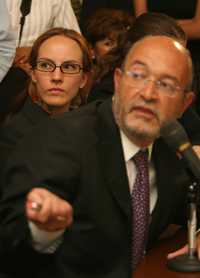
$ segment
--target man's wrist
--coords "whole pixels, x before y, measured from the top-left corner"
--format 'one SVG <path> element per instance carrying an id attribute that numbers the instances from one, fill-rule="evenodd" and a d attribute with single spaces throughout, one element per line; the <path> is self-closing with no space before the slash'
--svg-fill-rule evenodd
<path id="1" fill-rule="evenodd" d="M 65 229 L 60 230 L 55 232 L 51 232 L 43 230 L 42 230 L 39 228 L 37 226 L 34 222 L 30 221 L 28 223 L 31 233 L 32 241 L 32 245 L 34 249 L 42 253 L 53 253 L 55 252 L 62 242 Z"/>

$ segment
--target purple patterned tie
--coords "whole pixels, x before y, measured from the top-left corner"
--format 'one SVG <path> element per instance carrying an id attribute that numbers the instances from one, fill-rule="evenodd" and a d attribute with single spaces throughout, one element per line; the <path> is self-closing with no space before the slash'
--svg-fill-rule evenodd
<path id="1" fill-rule="evenodd" d="M 149 221 L 149 180 L 148 157 L 148 151 L 139 151 L 133 158 L 136 168 L 137 173 L 135 183 L 132 192 L 131 196 L 132 200 L 132 240 L 132 266 L 134 270 L 139 262 L 143 258 L 145 250 L 145 246 L 147 237 Z"/>

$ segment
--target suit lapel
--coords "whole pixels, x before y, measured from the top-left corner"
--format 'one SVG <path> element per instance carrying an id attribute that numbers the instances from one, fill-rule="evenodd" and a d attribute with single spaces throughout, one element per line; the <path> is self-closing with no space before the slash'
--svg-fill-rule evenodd
<path id="1" fill-rule="evenodd" d="M 113 197 L 116 203 L 127 217 L 130 222 L 131 220 L 131 199 L 126 169 L 119 131 L 118 127 L 116 125 L 114 120 L 110 100 L 99 106 L 96 134 L 99 139 L 97 148 L 100 166 L 102 171 L 105 183 Z M 149 240 L 154 239 L 166 226 L 170 221 L 171 214 L 175 207 L 176 201 L 173 197 L 176 190 L 179 190 L 178 186 L 182 186 L 183 182 L 186 178 L 181 164 L 176 156 L 160 138 L 154 145 L 152 154 L 156 172 L 156 182 L 158 193 L 158 198 L 156 206 L 152 214 L 152 218 L 149 233 L 150 235 Z"/>
<path id="2" fill-rule="evenodd" d="M 131 220 L 131 204 L 129 188 L 123 152 L 121 142 L 120 136 L 118 128 L 115 123 L 111 109 L 111 105 L 110 101 L 104 103 L 99 111 L 99 117 L 97 127 L 97 132 L 100 139 L 98 147 L 98 153 L 100 164 L 103 174 L 105 182 L 107 185 L 109 190 L 118 206 L 125 214 Z"/>

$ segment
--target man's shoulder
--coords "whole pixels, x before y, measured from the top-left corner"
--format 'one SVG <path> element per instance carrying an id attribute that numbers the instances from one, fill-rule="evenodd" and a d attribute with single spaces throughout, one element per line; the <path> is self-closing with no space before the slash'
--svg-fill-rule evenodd
<path id="1" fill-rule="evenodd" d="M 91 138 L 96 131 L 96 127 L 99 126 L 99 122 L 106 122 L 106 119 L 110 120 L 110 113 L 111 109 L 111 105 L 110 101 L 98 101 L 93 103 L 86 105 L 76 110 L 66 113 L 54 118 L 49 117 L 45 119 L 39 124 L 31 128 L 30 132 L 26 132 L 28 133 L 24 137 L 28 138 L 29 142 L 33 139 L 38 142 L 61 140 L 72 141 L 74 142 L 78 140 L 79 141 L 82 139 Z"/>
<path id="2" fill-rule="evenodd" d="M 96 101 L 86 105 L 76 110 L 69 112 L 66 113 L 58 117 L 53 119 L 54 123 L 53 124 L 51 120 L 48 121 L 50 126 L 51 125 L 59 125 L 63 126 L 67 129 L 72 128 L 81 128 L 81 127 L 85 128 L 89 127 L 93 124 L 100 118 L 105 117 L 107 117 L 107 115 L 111 110 L 111 105 L 110 100 L 107 101 Z"/>
<path id="3" fill-rule="evenodd" d="M 110 100 L 106 101 L 101 100 L 97 100 L 97 101 L 92 102 L 82 106 L 78 109 L 74 110 L 69 113 L 65 113 L 64 117 L 70 116 L 77 116 L 81 115 L 82 117 L 86 116 L 87 117 L 89 116 L 93 116 L 97 115 L 100 110 L 106 108 L 104 107 L 108 107 L 110 103 Z"/>

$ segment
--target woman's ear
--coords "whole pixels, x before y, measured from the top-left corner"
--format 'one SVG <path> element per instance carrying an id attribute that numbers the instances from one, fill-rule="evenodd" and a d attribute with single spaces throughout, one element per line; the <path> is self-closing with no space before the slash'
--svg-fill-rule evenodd
<path id="1" fill-rule="evenodd" d="M 83 73 L 82 76 L 82 80 L 79 87 L 80 89 L 84 87 L 86 84 L 89 78 L 88 74 L 89 76 L 89 73 Z"/>
<path id="2" fill-rule="evenodd" d="M 95 60 L 96 56 L 95 58 L 95 54 L 94 47 L 93 48 L 90 44 L 90 50 L 92 59 Z"/>
<path id="3" fill-rule="evenodd" d="M 30 75 L 32 82 L 35 83 L 37 82 L 34 70 L 31 70 Z"/>

